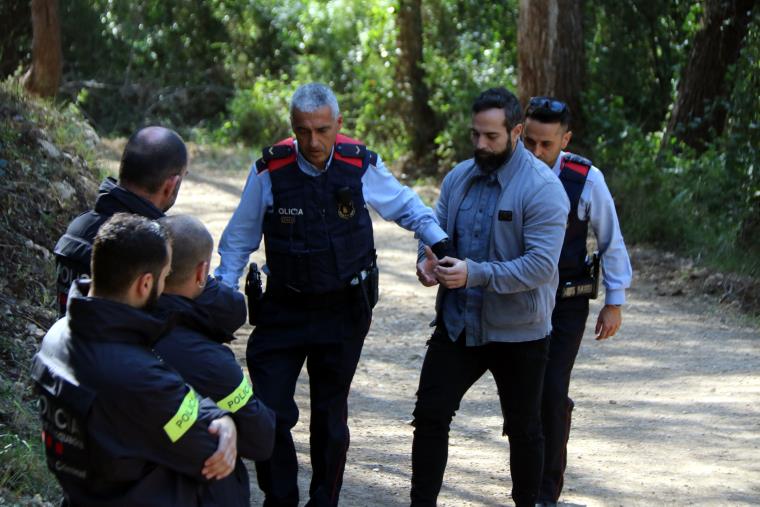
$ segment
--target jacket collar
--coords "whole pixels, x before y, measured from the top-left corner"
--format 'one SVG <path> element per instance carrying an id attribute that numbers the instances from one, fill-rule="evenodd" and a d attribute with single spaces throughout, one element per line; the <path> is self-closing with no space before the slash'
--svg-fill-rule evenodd
<path id="1" fill-rule="evenodd" d="M 229 311 L 225 308 L 217 308 L 219 302 L 215 301 L 210 304 L 201 304 L 201 297 L 195 300 L 190 299 L 180 295 L 163 293 L 159 300 L 158 305 L 159 311 L 172 314 L 175 318 L 178 326 L 182 326 L 199 333 L 210 340 L 220 343 L 227 343 L 234 340 L 234 331 L 240 326 L 235 324 L 234 329 L 230 329 L 231 325 L 227 322 Z"/>
<path id="2" fill-rule="evenodd" d="M 144 311 L 122 303 L 106 299 L 86 296 L 91 282 L 86 279 L 81 279 L 72 284 L 69 294 L 67 313 L 69 326 L 75 338 L 90 341 L 126 343 L 151 347 L 159 337 L 167 332 L 172 327 L 173 323 L 170 319 L 160 316 L 150 314 Z"/>
<path id="3" fill-rule="evenodd" d="M 108 177 L 101 184 L 99 191 L 100 192 L 95 205 L 94 210 L 99 213 L 111 215 L 118 212 L 128 212 L 146 217 L 153 220 L 163 217 L 164 213 L 146 199 L 118 185 L 115 179 Z"/>

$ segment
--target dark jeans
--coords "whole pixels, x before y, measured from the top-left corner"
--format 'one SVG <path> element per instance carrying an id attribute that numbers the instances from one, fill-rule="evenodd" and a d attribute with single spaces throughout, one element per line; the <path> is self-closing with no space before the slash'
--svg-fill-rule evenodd
<path id="1" fill-rule="evenodd" d="M 305 360 L 309 379 L 311 413 L 310 436 L 310 452 L 312 467 L 309 506 L 337 506 L 349 443 L 349 429 L 347 423 L 347 397 L 372 316 L 358 299 L 308 307 L 269 298 L 264 301 L 258 323 L 248 343 L 247 360 L 254 391 L 261 401 L 276 412 L 276 429 L 273 455 L 269 460 L 256 463 L 258 483 L 265 496 L 264 507 L 297 506 L 299 499 L 297 479 L 298 463 L 291 431 L 298 419 L 299 412 L 293 396 L 297 380 Z"/>
<path id="2" fill-rule="evenodd" d="M 571 418 L 574 403 L 568 396 L 571 373 L 581 342 L 589 310 L 589 298 L 571 298 L 562 300 L 558 300 L 552 315 L 552 330 L 549 346 L 549 358 L 546 369 L 542 405 L 542 424 L 545 438 L 544 469 L 538 500 L 546 502 L 557 502 L 563 488 L 564 474 L 567 463 L 567 444 L 569 437 Z"/>
<path id="3" fill-rule="evenodd" d="M 451 421 L 468 389 L 488 370 L 492 373 L 496 383 L 500 402 L 505 417 L 504 432 L 509 438 L 510 450 L 510 464 L 513 484 L 512 497 L 518 506 L 535 506 L 543 461 L 543 439 L 540 417 L 540 405 L 544 370 L 547 358 L 548 338 L 518 343 L 491 343 L 477 347 L 466 347 L 463 334 L 455 343 L 451 341 L 444 329 L 438 327 L 429 342 L 422 369 L 414 414 L 414 435 L 412 449 L 412 506 L 434 506 L 441 487 L 448 454 L 448 436 Z"/>

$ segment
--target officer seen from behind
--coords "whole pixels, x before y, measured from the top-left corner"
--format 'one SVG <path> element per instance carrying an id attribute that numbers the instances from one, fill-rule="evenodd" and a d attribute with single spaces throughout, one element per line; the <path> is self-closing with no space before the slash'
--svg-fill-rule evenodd
<path id="1" fill-rule="evenodd" d="M 542 409 L 542 422 L 545 438 L 544 470 L 538 499 L 540 505 L 555 506 L 562 490 L 567 458 L 567 443 L 574 404 L 568 395 L 571 372 L 579 349 L 589 311 L 589 297 L 596 297 L 599 273 L 594 273 L 594 262 L 587 262 L 586 241 L 590 224 L 597 241 L 605 290 L 605 304 L 599 314 L 595 328 L 596 340 L 603 340 L 615 335 L 622 322 L 621 306 L 625 301 L 625 289 L 630 286 L 632 270 L 621 232 L 613 200 L 601 172 L 586 159 L 564 151 L 572 136 L 570 129 L 570 110 L 565 103 L 551 97 L 535 97 L 530 100 L 525 117 L 524 144 L 534 155 L 549 166 L 561 181 L 570 200 L 571 208 L 559 263 L 560 280 L 556 303 L 553 313 L 549 355 L 545 376 Z"/>
<path id="2" fill-rule="evenodd" d="M 230 412 L 238 429 L 238 450 L 240 456 L 254 460 L 264 460 L 270 458 L 274 442 L 275 414 L 255 397 L 250 383 L 239 366 L 231 349 L 224 345 L 234 340 L 234 333 L 246 320 L 246 307 L 243 295 L 225 284 L 217 284 L 210 290 L 205 291 L 214 240 L 204 225 L 196 218 L 184 214 L 162 218 L 159 222 L 171 233 L 173 249 L 171 272 L 167 277 L 164 291 L 158 302 L 159 310 L 172 313 L 177 320 L 177 325 L 156 343 L 155 349 L 166 362 L 177 370 L 188 383 L 202 396 L 210 398 L 222 409 Z M 238 458 L 234 473 L 223 480 L 211 483 L 207 491 L 215 505 L 247 507 L 250 503 L 250 496 L 248 472 L 242 460 Z"/>
<path id="3" fill-rule="evenodd" d="M 256 394 L 277 413 L 276 441 L 272 459 L 257 462 L 258 480 L 268 506 L 298 506 L 297 461 L 291 430 L 299 418 L 294 398 L 295 385 L 304 361 L 309 375 L 311 402 L 310 448 L 312 469 L 308 506 L 337 506 L 349 442 L 347 419 L 347 398 L 377 296 L 377 273 L 372 225 L 367 203 L 382 216 L 417 234 L 426 245 L 438 245 L 447 237 L 437 224 L 433 214 L 410 188 L 402 186 L 386 168 L 379 156 L 358 141 L 339 134 L 342 120 L 335 94 L 326 86 L 314 83 L 299 87 L 292 98 L 290 116 L 295 138 L 285 139 L 266 149 L 251 171 L 238 206 L 220 241 L 221 264 L 215 273 L 226 283 L 235 287 L 252 251 L 257 249 L 264 234 L 267 282 L 255 329 L 248 343 L 247 362 Z"/>
<path id="4" fill-rule="evenodd" d="M 131 213 L 154 219 L 161 217 L 175 203 L 183 177 L 187 174 L 188 156 L 184 142 L 176 132 L 163 127 L 151 126 L 139 130 L 132 135 L 125 146 L 120 164 L 118 182 L 109 176 L 101 184 L 98 197 L 93 209 L 84 213 L 71 222 L 66 232 L 58 241 L 55 248 L 57 279 L 57 295 L 60 317 L 66 312 L 66 299 L 71 283 L 81 276 L 90 274 L 90 259 L 94 237 L 101 225 L 114 214 L 120 212 Z"/>
<path id="5" fill-rule="evenodd" d="M 170 269 L 172 252 L 166 232 L 159 224 L 134 215 L 117 214 L 102 226 L 94 241 L 92 259 L 92 283 L 77 281 L 71 288 L 67 316 L 61 319 L 49 330 L 33 360 L 32 373 L 40 399 L 42 434 L 48 465 L 61 485 L 66 499 L 63 505 L 80 506 L 189 506 L 206 505 L 201 500 L 207 481 L 225 478 L 233 469 L 236 457 L 236 428 L 231 418 L 211 401 L 198 395 L 175 370 L 164 363 L 152 350 L 154 343 L 167 328 L 167 322 L 143 311 L 154 306 L 163 289 L 165 278 Z"/>

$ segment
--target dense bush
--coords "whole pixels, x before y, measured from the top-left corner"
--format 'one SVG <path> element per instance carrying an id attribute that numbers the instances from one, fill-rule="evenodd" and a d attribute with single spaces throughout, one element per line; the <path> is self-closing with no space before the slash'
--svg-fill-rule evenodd
<path id="1" fill-rule="evenodd" d="M 664 118 L 656 129 L 645 131 L 645 121 L 634 123 L 624 97 L 616 94 L 592 104 L 595 112 L 591 119 L 591 129 L 595 134 L 594 160 L 608 175 L 626 236 L 629 240 L 650 242 L 700 257 L 725 268 L 760 274 L 760 185 L 758 149 L 760 140 L 760 13 L 756 13 L 740 58 L 731 72 L 732 91 L 728 99 L 730 114 L 724 134 L 714 137 L 704 152 L 698 153 L 681 144 L 674 142 L 662 147 Z"/>

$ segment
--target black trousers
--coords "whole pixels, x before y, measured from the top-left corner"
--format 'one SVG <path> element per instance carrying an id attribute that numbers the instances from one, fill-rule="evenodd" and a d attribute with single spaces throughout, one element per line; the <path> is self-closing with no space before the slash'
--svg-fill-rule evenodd
<path id="1" fill-rule="evenodd" d="M 580 346 L 589 311 L 589 300 L 583 296 L 578 298 L 558 299 L 552 315 L 552 329 L 549 346 L 549 358 L 546 369 L 542 405 L 542 423 L 545 439 L 544 462 L 544 470 L 539 493 L 539 501 L 550 502 L 557 502 L 562 490 L 567 462 L 567 444 L 569 437 L 572 410 L 575 405 L 568 395 L 572 369 Z"/>
<path id="2" fill-rule="evenodd" d="M 533 341 L 514 343 L 491 343 L 477 347 L 466 347 L 463 334 L 456 342 L 452 342 L 443 328 L 439 326 L 428 343 L 428 349 L 423 363 L 414 415 L 414 435 L 412 449 L 412 481 L 411 494 L 412 506 L 434 506 L 441 487 L 448 454 L 448 439 L 450 424 L 466 392 L 486 371 L 491 371 L 495 380 L 502 409 L 505 415 L 504 432 L 509 438 L 510 452 L 510 464 L 513 485 L 512 498 L 518 506 L 535 506 L 538 491 L 543 459 L 543 437 L 540 418 L 540 406 L 545 364 L 547 359 L 548 337 Z"/>
<path id="3" fill-rule="evenodd" d="M 258 484 L 265 495 L 264 507 L 296 507 L 299 501 L 297 456 L 291 432 L 298 420 L 299 412 L 294 397 L 298 376 L 305 361 L 309 378 L 311 414 L 310 433 L 310 453 L 312 468 L 308 506 L 337 506 L 350 438 L 347 422 L 347 398 L 371 319 L 371 313 L 360 298 L 353 296 L 333 302 L 316 300 L 308 302 L 265 297 L 257 325 L 249 340 L 247 351 L 247 362 L 255 394 L 276 413 L 276 429 L 273 455 L 269 460 L 256 463 Z"/>

